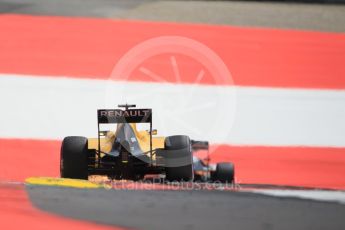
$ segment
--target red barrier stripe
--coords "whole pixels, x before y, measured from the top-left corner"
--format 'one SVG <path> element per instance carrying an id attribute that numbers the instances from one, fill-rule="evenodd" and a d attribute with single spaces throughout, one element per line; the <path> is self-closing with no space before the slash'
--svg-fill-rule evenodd
<path id="1" fill-rule="evenodd" d="M 230 70 L 237 85 L 250 86 L 317 88 L 345 89 L 345 38 L 344 34 L 268 29 L 242 28 L 238 27 L 184 24 L 97 19 L 18 15 L 0 15 L 0 73 L 11 73 L 41 75 L 68 76 L 83 78 L 89 78 L 106 79 L 121 56 L 138 43 L 153 37 L 171 35 L 185 36 L 202 42 L 216 52 L 223 60 Z M 172 68 L 169 64 L 169 55 L 152 58 L 150 63 L 145 64 L 158 74 L 166 77 L 168 81 L 175 81 Z M 176 58 L 183 74 L 181 73 L 182 82 L 189 83 L 194 81 L 199 71 L 197 64 L 182 56 Z M 142 73 L 138 73 L 130 80 L 143 81 L 153 81 Z M 200 83 L 209 84 L 216 84 L 210 76 L 205 76 Z"/>
<path id="2" fill-rule="evenodd" d="M 231 161 L 235 163 L 236 167 L 236 174 L 237 182 L 244 183 L 252 183 L 269 184 L 313 187 L 324 188 L 345 189 L 345 148 L 291 147 L 270 147 L 254 146 L 250 147 L 221 145 L 212 153 L 211 157 L 213 162 L 227 161 Z M 4 180 L 23 181 L 26 177 L 36 176 L 59 177 L 59 161 L 60 141 L 0 139 L 0 155 L 1 159 L 0 168 L 0 180 Z"/>
<path id="3" fill-rule="evenodd" d="M 0 181 L 19 181 L 24 182 L 25 179 L 32 176 L 36 176 L 59 177 L 59 159 L 60 141 L 47 141 L 12 139 L 0 139 L 0 154 L 1 158 L 0 167 Z"/>
<path id="4" fill-rule="evenodd" d="M 226 161 L 230 161 L 234 162 L 237 170 L 237 178 L 239 183 L 252 183 L 282 185 L 302 186 L 320 188 L 345 189 L 345 148 L 317 147 L 276 147 L 254 146 L 230 146 L 223 145 L 219 146 L 213 146 L 213 148 L 217 147 L 215 151 L 211 156 L 212 161 L 217 162 Z"/>

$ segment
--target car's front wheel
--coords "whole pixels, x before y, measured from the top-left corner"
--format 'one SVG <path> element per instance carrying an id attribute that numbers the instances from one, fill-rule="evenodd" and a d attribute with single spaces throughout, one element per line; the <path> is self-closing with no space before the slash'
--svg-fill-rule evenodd
<path id="1" fill-rule="evenodd" d="M 216 167 L 216 171 L 214 172 L 213 179 L 215 181 L 219 181 L 223 183 L 233 183 L 234 181 L 235 171 L 234 164 L 230 163 L 218 163 Z"/>

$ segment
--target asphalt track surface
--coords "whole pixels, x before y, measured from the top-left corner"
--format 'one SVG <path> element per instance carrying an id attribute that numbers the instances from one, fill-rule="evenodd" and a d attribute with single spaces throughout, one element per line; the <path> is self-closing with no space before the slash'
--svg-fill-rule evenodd
<path id="1" fill-rule="evenodd" d="M 184 229 L 271 229 L 345 229 L 345 224 L 344 216 L 345 212 L 345 206 L 341 204 L 296 199 L 292 198 L 279 198 L 243 192 L 221 191 L 163 191 L 145 190 L 141 191 L 131 190 L 79 189 L 39 186 L 28 186 L 27 190 L 34 205 L 40 209 L 64 216 L 94 221 L 98 223 L 114 225 L 122 227 L 140 229 L 165 229 L 169 230 Z"/>
<path id="2" fill-rule="evenodd" d="M 28 185 L 26 189 L 32 203 L 41 210 L 67 217 L 111 225 L 142 229 L 302 229 L 344 229 L 345 206 L 335 203 L 314 201 L 291 198 L 278 198 L 245 192 L 221 191 L 139 191 L 92 189 L 94 190 Z M 0 0 L 0 13 L 5 14 L 16 14 L 97 17 L 120 19 L 127 19 L 216 24 L 232 25 L 250 27 L 266 27 L 339 32 L 344 32 L 345 17 L 343 5 L 298 4 L 242 2 L 156 1 L 132 1 L 126 0 L 118 1 L 74 0 L 70 1 L 16 0 Z M 21 157 L 22 166 L 15 170 L 11 169 L 6 171 L 1 176 L 6 175 L 6 179 L 14 179 L 21 181 L 34 174 L 40 174 L 58 176 L 56 168 L 58 167 L 56 155 L 43 162 L 47 165 L 42 166 L 42 162 L 26 160 Z M 42 223 L 50 222 L 52 229 L 64 229 L 73 228 L 73 223 L 55 219 L 55 221 L 42 214 L 37 215 L 33 209 L 20 210 L 10 221 L 17 222 L 23 221 L 23 226 L 42 228 Z M 15 192 L 9 190 L 5 197 L 1 192 L 2 203 L 16 201 L 18 207 L 30 206 L 29 201 L 24 204 L 25 197 L 14 196 Z M 1 212 L 1 223 L 6 222 L 7 214 L 13 211 L 12 204 Z M 37 216 L 36 225 L 25 221 L 33 216 Z M 8 162 L 15 164 L 16 157 L 9 156 Z M 48 148 L 42 149 L 38 153 L 43 155 Z M 83 223 L 77 223 L 80 229 L 84 229 Z M 2 145 L 1 150 L 7 152 L 6 148 Z M 9 222 L 5 226 L 9 227 L 14 223 Z M 23 146 L 20 152 L 27 152 Z M 340 170 L 335 175 L 341 175 Z M 305 177 L 308 182 L 312 179 Z M 19 149 L 22 144 L 17 144 Z M 319 163 L 324 166 L 324 161 Z"/>

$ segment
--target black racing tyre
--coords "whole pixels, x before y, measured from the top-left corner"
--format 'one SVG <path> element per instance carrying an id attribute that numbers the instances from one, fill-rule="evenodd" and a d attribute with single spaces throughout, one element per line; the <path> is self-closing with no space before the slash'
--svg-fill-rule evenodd
<path id="1" fill-rule="evenodd" d="M 230 163 L 218 163 L 216 167 L 216 171 L 214 173 L 214 178 L 213 180 L 219 181 L 223 183 L 233 183 L 234 181 L 235 171 L 234 164 Z"/>
<path id="2" fill-rule="evenodd" d="M 62 178 L 83 179 L 88 179 L 88 139 L 84 137 L 75 136 L 65 137 L 62 143 L 61 149 L 60 164 L 60 174 Z"/>
<path id="3" fill-rule="evenodd" d="M 169 181 L 192 181 L 194 173 L 193 174 L 192 156 L 191 145 L 190 140 L 188 136 L 180 135 L 166 137 L 165 142 L 164 155 L 165 167 L 166 179 Z"/>

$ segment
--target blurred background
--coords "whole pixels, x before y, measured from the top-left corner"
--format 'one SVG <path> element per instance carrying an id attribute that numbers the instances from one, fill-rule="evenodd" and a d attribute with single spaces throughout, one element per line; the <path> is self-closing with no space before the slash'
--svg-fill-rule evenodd
<path id="1" fill-rule="evenodd" d="M 49 216 L 34 209 L 30 202 L 41 209 L 70 217 L 95 221 L 99 223 L 146 229 L 193 229 L 228 229 L 230 225 L 238 229 L 270 229 L 287 227 L 297 229 L 342 229 L 344 208 L 340 203 L 344 203 L 345 171 L 345 1 L 264 1 L 130 0 L 0 0 L 0 192 L 1 198 L 0 225 L 8 228 L 93 229 L 101 226 Z M 319 200 L 315 202 L 290 199 L 282 200 L 246 194 L 250 189 L 242 193 L 192 192 L 188 193 L 140 192 L 128 193 L 121 191 L 57 189 L 53 187 L 25 186 L 24 181 L 29 177 L 60 177 L 59 169 L 61 140 L 66 136 L 77 135 L 91 137 L 97 137 L 97 109 L 114 108 L 123 102 L 153 109 L 153 128 L 158 129 L 158 135 L 186 134 L 195 139 L 210 141 L 212 163 L 228 161 L 233 162 L 236 168 L 236 181 L 239 186 L 258 186 L 261 193 L 277 196 L 295 196 Z M 320 203 L 323 199 L 339 203 Z M 171 215 L 180 221 L 171 221 Z M 154 222 L 152 216 L 158 216 Z"/>
<path id="2" fill-rule="evenodd" d="M 340 172 L 344 174 L 345 98 L 345 34 L 345 6 L 339 1 L 161 1 L 147 0 L 73 0 L 69 1 L 53 0 L 0 0 L 0 83 L 1 105 L 0 133 L 3 152 L 9 151 L 7 145 L 13 140 L 22 140 L 24 149 L 36 150 L 31 140 L 54 144 L 48 155 L 57 160 L 60 140 L 68 135 L 96 136 L 96 110 L 100 108 L 113 108 L 122 103 L 133 103 L 141 107 L 154 108 L 154 126 L 160 135 L 186 134 L 195 139 L 209 140 L 213 147 L 212 154 L 213 161 L 232 160 L 239 166 L 238 177 L 242 182 L 284 184 L 323 187 L 343 188 L 345 182 Z M 34 167 L 38 174 L 58 175 L 58 169 L 55 163 L 55 171 Z M 270 173 L 280 167 L 276 174 Z"/>

